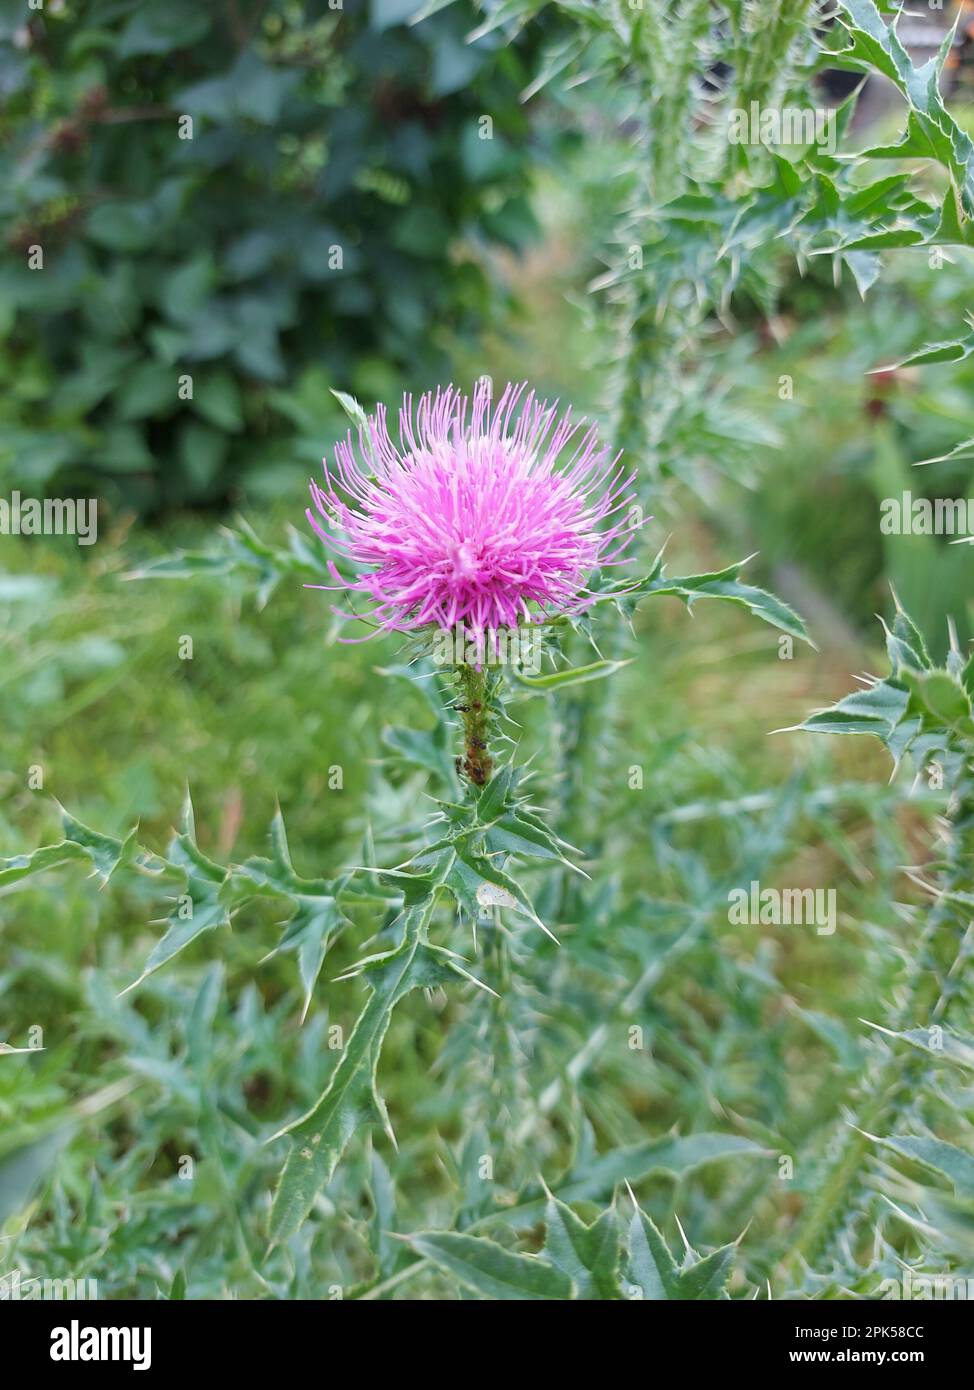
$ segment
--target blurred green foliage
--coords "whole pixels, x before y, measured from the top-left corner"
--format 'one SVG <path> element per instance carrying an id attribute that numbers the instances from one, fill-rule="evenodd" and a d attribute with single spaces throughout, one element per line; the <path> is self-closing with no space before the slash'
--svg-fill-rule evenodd
<path id="1" fill-rule="evenodd" d="M 963 308 L 974 290 L 974 265 L 965 251 L 935 267 L 926 252 L 907 250 L 890 260 L 880 293 L 831 303 L 822 297 L 815 312 L 781 312 L 751 341 L 751 363 L 738 373 L 738 386 L 749 408 L 772 422 L 782 446 L 768 458 L 746 508 L 738 508 L 730 529 L 743 532 L 771 565 L 799 565 L 828 596 L 838 612 L 863 634 L 869 631 L 876 612 L 889 611 L 891 583 L 942 657 L 947 649 L 946 613 L 952 616 L 963 641 L 973 635 L 974 577 L 967 548 L 950 535 L 883 535 L 880 529 L 881 503 L 888 498 L 974 498 L 974 471 L 968 454 L 917 469 L 918 462 L 941 457 L 974 434 L 974 357 L 950 363 L 898 367 L 898 363 L 931 339 L 954 337 L 964 331 Z M 791 396 L 779 397 L 781 382 L 790 382 Z"/>
<path id="2" fill-rule="evenodd" d="M 0 413 L 0 476 L 23 490 L 84 486 L 143 510 L 227 499 L 249 475 L 268 491 L 282 487 L 280 464 L 316 462 L 340 418 L 327 387 L 345 387 L 373 400 L 411 380 L 426 384 L 444 369 L 443 333 L 478 327 L 505 298 L 479 250 L 486 246 L 522 247 L 536 232 L 527 192 L 529 128 L 518 95 L 528 80 L 530 52 L 464 42 L 475 12 L 462 5 L 411 29 L 412 0 L 275 0 L 267 5 L 228 0 L 207 7 L 181 0 L 75 0 L 35 11 L 11 4 L 0 19 L 0 208 L 6 228 L 0 277 L 0 374 L 8 386 Z"/>

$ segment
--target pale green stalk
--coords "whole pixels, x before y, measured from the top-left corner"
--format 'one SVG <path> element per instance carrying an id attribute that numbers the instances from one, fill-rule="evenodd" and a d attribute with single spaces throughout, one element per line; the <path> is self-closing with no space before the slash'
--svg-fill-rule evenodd
<path id="1" fill-rule="evenodd" d="M 869 1194 L 865 1184 L 870 1171 L 874 1136 L 884 1137 L 897 1131 L 923 1085 L 932 1065 L 926 1053 L 878 1041 L 858 1093 L 854 1116 L 803 1215 L 785 1270 L 797 1278 L 803 1261 L 817 1270 L 824 1269 L 841 1236 L 855 1241 Z M 964 965 L 971 953 L 969 915 L 950 895 L 971 892 L 974 882 L 974 773 L 966 769 L 947 815 L 947 847 L 937 886 L 938 897 L 929 914 L 905 980 L 892 1031 L 943 1026 L 962 992 Z"/>

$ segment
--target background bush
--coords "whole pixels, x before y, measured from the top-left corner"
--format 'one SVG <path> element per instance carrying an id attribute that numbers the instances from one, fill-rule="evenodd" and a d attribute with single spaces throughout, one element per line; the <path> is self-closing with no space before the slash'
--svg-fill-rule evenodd
<path id="1" fill-rule="evenodd" d="M 518 95 L 528 79 L 530 52 L 462 41 L 475 19 L 465 4 L 411 29 L 412 0 L 346 0 L 341 10 L 325 0 L 197 4 L 190 0 L 92 0 L 31 11 L 17 4 L 0 22 L 0 213 L 7 229 L 0 278 L 0 372 L 8 388 L 0 419 L 0 473 L 24 489 L 84 487 L 146 510 L 237 496 L 243 477 L 270 491 L 281 488 L 280 463 L 315 461 L 338 422 L 328 385 L 376 398 L 446 371 L 443 334 L 480 325 L 505 298 L 482 253 L 486 246 L 524 247 L 536 230 L 527 195 L 530 132 Z M 27 268 L 32 246 L 43 253 L 43 271 Z"/>

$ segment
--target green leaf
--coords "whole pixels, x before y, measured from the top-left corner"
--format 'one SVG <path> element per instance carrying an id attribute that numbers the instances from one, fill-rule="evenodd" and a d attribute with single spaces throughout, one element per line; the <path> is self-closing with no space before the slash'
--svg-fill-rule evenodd
<path id="1" fill-rule="evenodd" d="M 552 935 L 538 916 L 525 890 L 510 876 L 484 856 L 476 854 L 469 846 L 461 845 L 455 849 L 446 864 L 442 882 L 460 908 L 476 922 L 494 907 L 506 908 L 525 916 L 549 935 Z"/>
<path id="2" fill-rule="evenodd" d="M 155 207 L 148 201 L 141 202 L 113 200 L 98 205 L 88 214 L 87 231 L 92 241 L 110 251 L 137 254 L 147 250 L 155 244 L 159 235 L 159 219 Z"/>
<path id="3" fill-rule="evenodd" d="M 558 862 L 580 873 L 564 852 L 573 848 L 552 833 L 543 821 L 529 810 L 526 799 L 517 792 L 519 772 L 510 764 L 501 768 L 481 791 L 476 806 L 476 827 L 484 826 L 487 855 L 510 855 Z"/>
<path id="4" fill-rule="evenodd" d="M 623 1296 L 619 1281 L 620 1244 L 617 1218 L 613 1208 L 602 1213 L 592 1225 L 587 1225 L 563 1202 L 551 1196 L 546 1207 L 546 1237 L 543 1256 L 573 1282 L 576 1297 L 583 1299 L 616 1299 Z"/>
<path id="5" fill-rule="evenodd" d="M 401 913 L 402 939 L 398 948 L 361 963 L 353 973 L 365 976 L 371 993 L 322 1096 L 310 1112 L 279 1132 L 290 1135 L 294 1143 L 281 1175 L 271 1211 L 270 1234 L 273 1245 L 285 1241 L 300 1228 L 318 1193 L 330 1180 L 351 1137 L 361 1125 L 379 1123 L 391 1134 L 386 1109 L 377 1089 L 376 1074 L 383 1043 L 394 1007 L 414 988 L 442 983 L 449 977 L 450 966 L 447 954 L 429 945 L 425 935 L 436 895 L 429 893 Z"/>
<path id="6" fill-rule="evenodd" d="M 206 36 L 211 24 L 211 16 L 191 0 L 144 0 L 129 18 L 118 42 L 118 56 L 125 58 L 153 54 L 167 54 L 180 49 L 191 48 Z"/>
<path id="7" fill-rule="evenodd" d="M 40 847 L 28 854 L 9 857 L 0 860 L 0 887 L 16 882 L 22 879 L 68 863 L 84 861 L 87 857 L 81 847 L 73 842 L 65 840 L 55 845 Z"/>
<path id="8" fill-rule="evenodd" d="M 888 743 L 894 729 L 905 716 L 909 702 L 909 693 L 904 687 L 889 681 L 882 681 L 842 698 L 836 705 L 812 715 L 797 727 L 807 731 L 825 733 L 872 733 Z"/>
<path id="9" fill-rule="evenodd" d="M 974 437 L 961 442 L 943 454 L 919 460 L 916 466 L 922 466 L 959 459 L 967 459 L 974 458 Z M 964 537 L 962 543 L 971 543 L 971 537 Z"/>
<path id="10" fill-rule="evenodd" d="M 168 929 L 151 951 L 142 973 L 122 993 L 127 993 L 142 983 L 145 979 L 170 961 L 203 933 L 219 926 L 229 926 L 229 915 L 221 891 L 227 877 L 227 870 L 211 861 L 201 852 L 197 844 L 192 803 L 187 792 L 182 813 L 182 830 L 173 837 L 167 852 L 167 863 L 183 875 L 184 887 L 168 919 Z"/>
<path id="11" fill-rule="evenodd" d="M 833 706 L 812 715 L 797 727 L 809 732 L 874 735 L 883 741 L 897 765 L 908 751 L 920 765 L 939 752 L 950 751 L 956 739 L 966 740 L 974 735 L 971 696 L 965 683 L 962 659 L 957 653 L 949 657 L 947 669 L 933 669 L 920 631 L 898 604 L 893 630 L 886 629 L 887 648 L 894 677 L 882 680 L 870 678 L 866 688 L 845 697 Z"/>
<path id="12" fill-rule="evenodd" d="M 497 771 L 479 793 L 477 807 L 477 817 L 481 824 L 488 824 L 501 814 L 508 802 L 514 780 L 515 771 L 512 765 L 508 764 Z"/>
<path id="13" fill-rule="evenodd" d="M 355 397 L 341 391 L 332 389 L 331 393 L 345 412 L 356 428 L 362 432 L 365 438 L 369 439 L 369 431 L 368 418 L 365 410 Z"/>
<path id="14" fill-rule="evenodd" d="M 498 4 L 488 14 L 481 24 L 465 36 L 468 43 L 473 44 L 500 27 L 510 26 L 512 33 L 518 32 L 535 12 L 541 8 L 543 0 L 498 0 Z"/>
<path id="15" fill-rule="evenodd" d="M 813 645 L 799 616 L 784 602 L 761 588 L 739 582 L 739 575 L 747 561 L 738 562 L 719 572 L 691 576 L 671 577 L 666 575 L 659 554 L 649 576 L 633 586 L 618 580 L 602 591 L 600 597 L 612 598 L 629 610 L 642 598 L 652 595 L 673 595 L 683 600 L 689 611 L 700 598 L 722 599 L 744 607 L 761 620 L 809 644 Z"/>
<path id="16" fill-rule="evenodd" d="M 237 381 L 229 372 L 221 371 L 210 374 L 202 374 L 194 384 L 193 407 L 197 414 L 219 429 L 233 433 L 239 432 L 244 427 L 243 400 Z"/>
<path id="17" fill-rule="evenodd" d="M 927 344 L 901 360 L 884 367 L 876 368 L 874 373 L 896 370 L 907 367 L 945 363 L 956 363 L 967 359 L 974 351 L 974 334 L 969 334 L 965 338 Z"/>
<path id="18" fill-rule="evenodd" d="M 487 1238 L 448 1232 L 422 1232 L 409 1237 L 414 1249 L 481 1297 L 493 1300 L 566 1300 L 572 1297 L 572 1280 L 542 1257 L 512 1253 Z"/>
<path id="19" fill-rule="evenodd" d="M 137 830 L 133 829 L 123 840 L 101 834 L 84 825 L 61 808 L 62 827 L 65 839 L 57 845 L 40 847 L 29 854 L 0 859 L 0 886 L 15 882 L 34 874 L 72 862 L 88 862 L 103 885 L 108 883 L 119 870 L 136 862 L 138 855 Z"/>
<path id="20" fill-rule="evenodd" d="M 35 1191 L 52 1167 L 71 1134 L 71 1128 L 65 1126 L 36 1139 L 18 1144 L 0 1157 L 0 1230 L 10 1217 L 22 1210 L 29 1202 Z"/>
<path id="21" fill-rule="evenodd" d="M 252 47 L 246 47 L 232 68 L 223 75 L 206 79 L 176 93 L 173 98 L 177 110 L 188 112 L 197 118 L 208 117 L 218 123 L 232 123 L 237 120 L 251 120 L 262 126 L 272 126 L 280 118 L 285 103 L 302 78 L 299 73 L 262 61 Z"/>
<path id="22" fill-rule="evenodd" d="M 297 953 L 300 976 L 304 990 L 302 1021 L 307 1014 L 311 998 L 329 948 L 348 920 L 339 907 L 338 895 L 344 883 L 321 879 L 307 880 L 297 875 L 291 861 L 283 817 L 279 809 L 272 822 L 270 833 L 272 853 L 270 858 L 254 857 L 233 868 L 221 885 L 220 898 L 225 906 L 236 909 L 255 895 L 282 898 L 291 906 L 280 941 L 266 959 L 284 951 Z"/>
<path id="23" fill-rule="evenodd" d="M 711 1163 L 729 1159 L 766 1157 L 768 1151 L 752 1141 L 736 1135 L 703 1132 L 683 1137 L 675 1136 L 652 1139 L 597 1155 L 577 1159 L 571 1170 L 551 1186 L 554 1193 L 563 1204 L 609 1200 L 618 1185 L 627 1181 L 632 1184 L 656 1174 L 664 1174 L 673 1178 L 684 1177 Z M 490 1209 L 489 1215 L 518 1226 L 542 1217 L 549 1195 L 541 1185 L 531 1184 L 520 1193 L 517 1202 L 509 1208 Z"/>
<path id="24" fill-rule="evenodd" d="M 287 547 L 263 542 L 246 522 L 240 521 L 235 529 L 222 528 L 222 542 L 208 552 L 177 552 L 130 571 L 125 577 L 130 580 L 155 578 L 183 579 L 207 576 L 218 578 L 239 575 L 255 586 L 258 607 L 262 609 L 283 579 L 287 579 L 306 584 L 331 586 L 332 580 L 320 547 L 312 547 L 302 534 L 291 528 Z"/>
<path id="25" fill-rule="evenodd" d="M 396 726 L 385 726 L 381 732 L 382 743 L 402 761 L 436 777 L 448 788 L 456 787 L 454 755 L 450 747 L 450 731 L 448 726 L 442 721 L 428 731 Z"/>
<path id="26" fill-rule="evenodd" d="M 421 3 L 409 20 L 410 25 L 416 25 L 457 2 L 457 0 L 425 0 L 425 3 Z"/>
<path id="27" fill-rule="evenodd" d="M 641 1291 L 643 1299 L 649 1301 L 669 1300 L 675 1298 L 679 1282 L 679 1269 L 658 1229 L 649 1217 L 636 1204 L 630 1226 L 628 1282 Z"/>
<path id="28" fill-rule="evenodd" d="M 735 1244 L 729 1244 L 714 1251 L 702 1258 L 694 1258 L 681 1268 L 678 1298 L 686 1300 L 712 1300 L 720 1297 L 731 1271 L 737 1248 Z"/>
<path id="29" fill-rule="evenodd" d="M 955 1064 L 968 1071 L 974 1071 L 974 1039 L 949 1032 L 939 1026 L 925 1027 L 897 1031 L 863 1020 L 866 1025 L 890 1038 L 903 1041 L 935 1058 L 942 1058 Z"/>
<path id="30" fill-rule="evenodd" d="M 175 411 L 179 403 L 177 392 L 178 385 L 177 372 L 172 368 L 154 360 L 135 364 L 125 375 L 116 390 L 116 397 L 119 403 L 119 418 L 126 421 L 140 420 L 150 417 L 166 417 Z"/>
<path id="31" fill-rule="evenodd" d="M 404 1252 L 402 1243 L 392 1238 L 390 1233 L 398 1230 L 395 1187 L 389 1170 L 379 1154 L 372 1150 L 369 1190 L 373 1206 L 373 1215 L 370 1223 L 371 1247 L 377 1261 L 379 1275 L 384 1278 L 392 1273 Z"/>
<path id="32" fill-rule="evenodd" d="M 917 670 L 929 670 L 933 666 L 923 636 L 913 621 L 896 599 L 896 611 L 892 631 L 887 633 L 887 648 L 893 668 L 893 674 L 895 677 L 903 666 Z M 896 644 L 895 650 L 891 645 L 891 641 Z"/>
<path id="33" fill-rule="evenodd" d="M 18 1213 L 28 1204 L 39 1185 L 44 1180 L 80 1123 L 97 1116 L 129 1094 L 137 1083 L 131 1076 L 106 1086 L 77 1100 L 68 1112 L 60 1115 L 45 1132 L 25 1138 L 11 1138 L 5 1133 L 0 1133 L 0 1230 L 8 1218 Z"/>
<path id="34" fill-rule="evenodd" d="M 924 724 L 956 730 L 968 734 L 972 732 L 970 721 L 971 713 L 971 700 L 963 684 L 945 671 L 935 670 L 918 675 L 905 673 L 903 677 L 920 707 Z"/>
<path id="35" fill-rule="evenodd" d="M 517 809 L 497 819 L 487 832 L 486 840 L 488 851 L 561 862 L 573 869 L 577 868 L 564 855 L 563 848 L 567 848 L 547 828 L 543 823 L 522 810 Z"/>
<path id="36" fill-rule="evenodd" d="M 517 684 L 532 692 L 541 692 L 556 690 L 605 678 L 631 663 L 627 660 L 599 660 L 580 667 L 565 669 L 536 676 L 524 674 L 516 668 L 512 668 Z"/>
<path id="37" fill-rule="evenodd" d="M 953 1187 L 959 1197 L 974 1197 L 974 1157 L 965 1151 L 951 1144 L 932 1137 L 916 1136 L 892 1136 L 875 1139 L 879 1144 L 942 1175 Z"/>
<path id="38" fill-rule="evenodd" d="M 702 1258 L 690 1250 L 682 1268 L 678 1266 L 658 1229 L 649 1217 L 636 1204 L 630 1228 L 630 1259 L 628 1277 L 630 1283 L 640 1289 L 644 1300 L 693 1301 L 712 1300 L 720 1297 L 732 1267 L 736 1244 L 727 1245 Z"/>
<path id="39" fill-rule="evenodd" d="M 935 159 L 948 171 L 966 220 L 974 214 L 974 143 L 945 108 L 939 92 L 939 79 L 950 49 L 952 35 L 948 33 L 939 53 L 921 68 L 915 66 L 900 38 L 895 23 L 887 25 L 873 0 L 839 0 L 845 13 L 839 16 L 851 39 L 851 46 L 841 51 L 842 64 L 866 72 L 873 70 L 881 72 L 896 85 L 909 104 L 907 131 L 898 145 L 874 148 L 866 154 L 881 158 L 922 157 Z M 961 226 L 957 210 L 951 224 L 962 241 L 969 241 L 970 229 Z"/>

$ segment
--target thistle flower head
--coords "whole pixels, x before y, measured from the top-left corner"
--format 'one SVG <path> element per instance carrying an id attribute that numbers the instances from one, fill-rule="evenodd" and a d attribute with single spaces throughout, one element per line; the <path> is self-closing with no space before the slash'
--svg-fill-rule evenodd
<path id="1" fill-rule="evenodd" d="M 620 512 L 633 499 L 628 491 L 632 478 L 599 442 L 595 429 L 520 387 L 508 385 L 494 405 L 489 381 L 480 381 L 471 400 L 451 386 L 421 396 L 415 408 L 408 394 L 399 411 L 399 443 L 392 442 L 382 405 L 360 431 L 357 450 L 350 434 L 336 446 L 333 470 L 326 461 L 324 487 L 312 480 L 309 522 L 339 562 L 350 562 L 356 574 L 344 577 L 333 559 L 329 567 L 339 587 L 366 595 L 374 605 L 366 615 L 381 630 L 407 631 L 430 625 L 447 629 L 463 623 L 472 634 L 540 620 L 555 613 L 578 612 L 592 601 L 584 586 L 594 568 L 620 563 L 634 527 Z"/>

